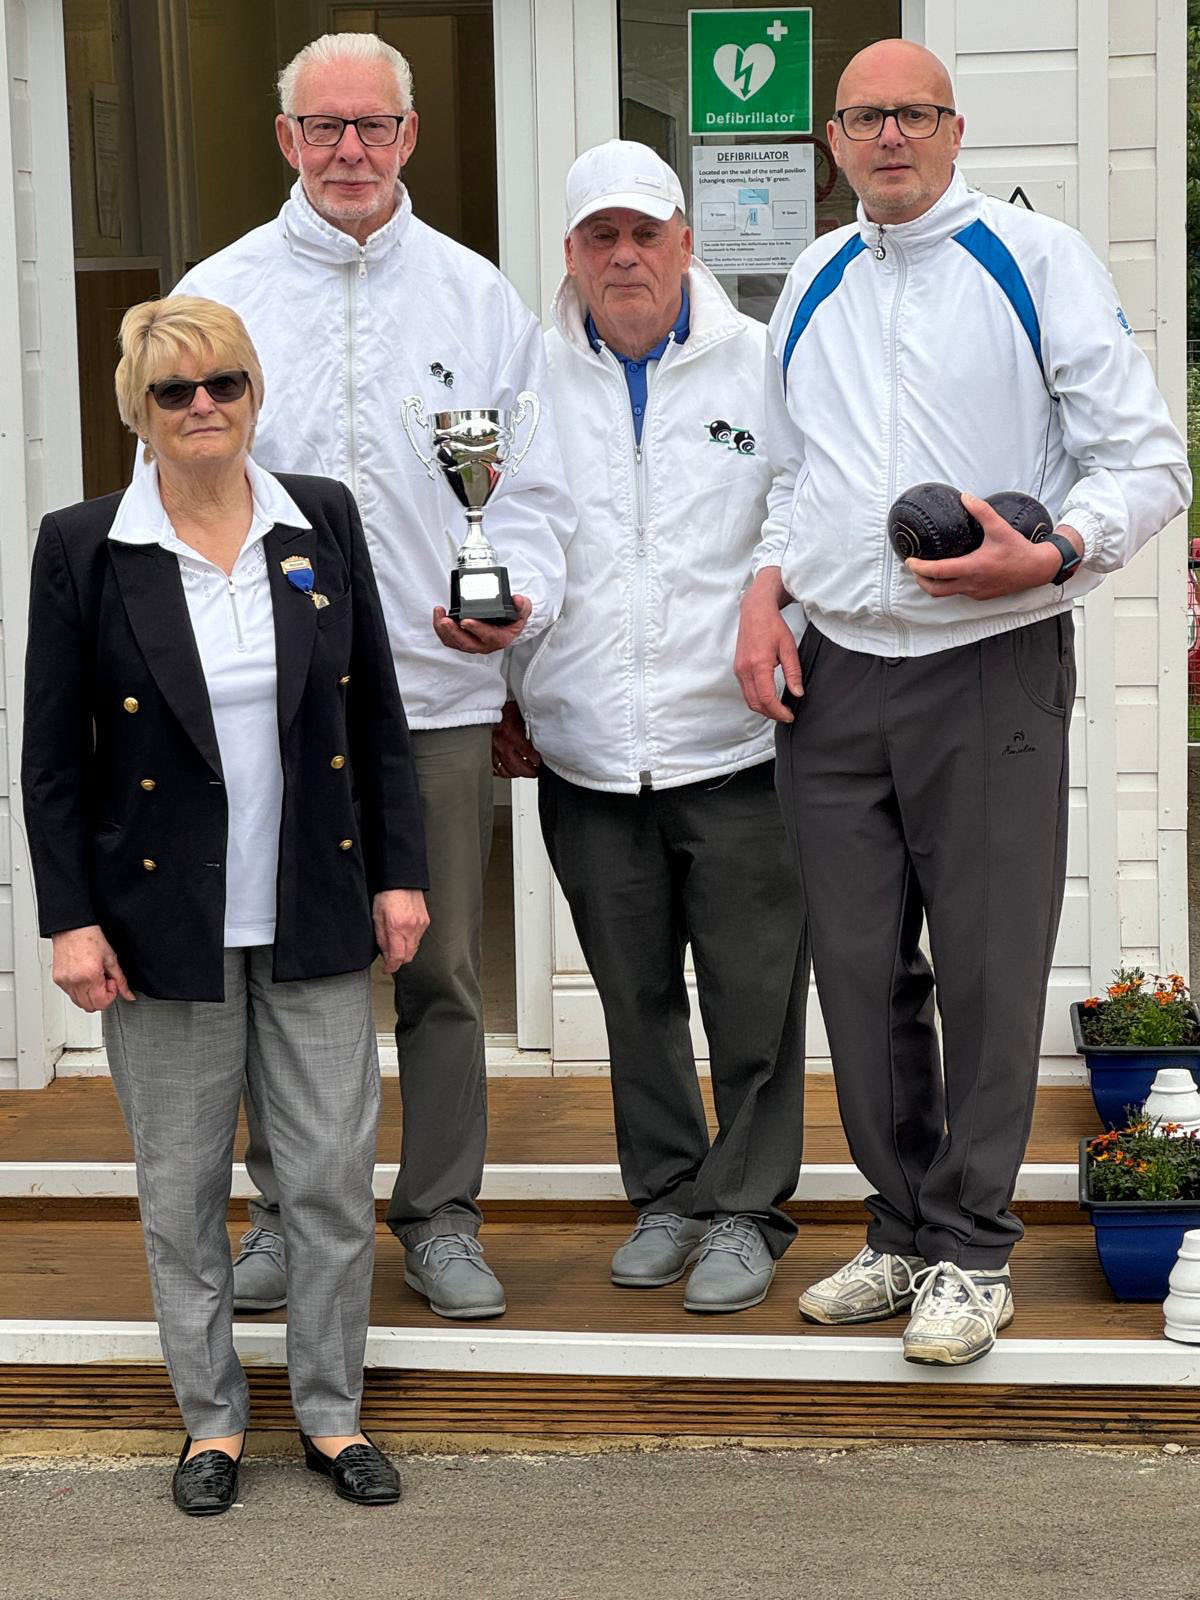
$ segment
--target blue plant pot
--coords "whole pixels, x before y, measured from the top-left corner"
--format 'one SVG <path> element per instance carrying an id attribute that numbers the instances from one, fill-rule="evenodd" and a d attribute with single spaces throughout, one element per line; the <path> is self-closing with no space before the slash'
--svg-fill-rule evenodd
<path id="1" fill-rule="evenodd" d="M 1167 1297 L 1170 1275 L 1186 1232 L 1200 1227 L 1200 1200 L 1180 1201 L 1097 1201 L 1089 1199 L 1087 1183 L 1087 1140 L 1081 1140 L 1079 1163 L 1080 1206 L 1088 1213 L 1093 1226 L 1099 1263 L 1116 1299 L 1123 1301 L 1162 1301 Z"/>
<path id="2" fill-rule="evenodd" d="M 1083 1040 L 1080 1001 L 1070 1005 L 1070 1016 L 1076 1052 L 1084 1057 L 1088 1069 L 1092 1098 L 1103 1125 L 1107 1128 L 1126 1126 L 1126 1107 L 1142 1105 L 1148 1095 L 1157 1072 L 1164 1067 L 1189 1069 L 1200 1088 L 1200 1044 L 1151 1048 L 1144 1046 L 1087 1046 Z M 1193 1003 L 1191 1008 L 1200 1026 L 1200 1014 Z"/>

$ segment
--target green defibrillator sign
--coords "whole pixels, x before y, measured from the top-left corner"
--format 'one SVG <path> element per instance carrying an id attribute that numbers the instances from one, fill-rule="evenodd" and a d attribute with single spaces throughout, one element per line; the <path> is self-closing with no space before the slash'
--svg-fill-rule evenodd
<path id="1" fill-rule="evenodd" d="M 812 14 L 810 6 L 754 9 L 689 11 L 690 134 L 728 137 L 810 133 L 812 112 Z"/>

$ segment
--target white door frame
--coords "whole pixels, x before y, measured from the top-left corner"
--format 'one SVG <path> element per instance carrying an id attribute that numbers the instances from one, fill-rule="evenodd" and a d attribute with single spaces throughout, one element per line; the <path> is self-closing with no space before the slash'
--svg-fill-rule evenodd
<path id="1" fill-rule="evenodd" d="M 616 134 L 619 126 L 616 0 L 494 0 L 497 171 L 501 266 L 526 301 L 545 321 L 562 269 L 563 197 L 567 170 L 579 151 Z M 551 1050 L 555 1031 L 553 988 L 555 929 L 566 913 L 560 897 L 556 897 L 538 823 L 535 784 L 524 781 L 512 782 L 518 1047 Z"/>

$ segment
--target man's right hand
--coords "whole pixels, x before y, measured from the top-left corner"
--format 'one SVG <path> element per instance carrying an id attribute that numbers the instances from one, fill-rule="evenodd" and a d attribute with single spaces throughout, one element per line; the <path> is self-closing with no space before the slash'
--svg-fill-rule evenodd
<path id="1" fill-rule="evenodd" d="M 784 588 L 779 567 L 766 567 L 760 571 L 742 600 L 734 669 L 747 705 L 751 710 L 776 721 L 787 723 L 795 720 L 777 692 L 775 676 L 776 667 L 782 667 L 786 687 L 796 698 L 804 694 L 797 647 L 792 630 L 781 615 L 781 609 L 792 600 Z"/>
<path id="2" fill-rule="evenodd" d="M 514 779 L 535 777 L 541 761 L 540 755 L 527 737 L 524 721 L 516 701 L 510 700 L 504 705 L 500 722 L 494 727 L 492 739 L 493 773 L 497 776 Z"/>
<path id="3" fill-rule="evenodd" d="M 52 974 L 54 983 L 64 991 L 76 1006 L 88 1013 L 106 1010 L 118 996 L 129 1001 L 135 1000 L 115 953 L 97 924 L 57 933 L 52 936 L 53 962 Z"/>

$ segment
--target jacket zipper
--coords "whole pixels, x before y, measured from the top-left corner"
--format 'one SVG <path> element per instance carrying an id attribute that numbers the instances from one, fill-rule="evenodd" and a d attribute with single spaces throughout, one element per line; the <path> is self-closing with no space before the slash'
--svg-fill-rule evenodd
<path id="1" fill-rule="evenodd" d="M 887 252 L 884 240 L 884 225 L 879 223 L 878 228 L 877 242 L 873 250 L 874 259 L 881 261 L 885 259 Z"/>
<path id="2" fill-rule="evenodd" d="M 639 782 L 652 788 L 652 775 L 646 730 L 646 639 L 647 629 L 646 602 L 647 578 L 646 482 L 647 466 L 645 445 L 638 445 L 627 388 L 622 374 L 622 387 L 627 389 L 624 398 L 634 452 L 634 477 L 636 534 L 635 557 L 637 562 L 634 601 L 634 629 L 636 656 L 635 691 L 635 720 Z M 657 364 L 658 369 L 653 375 L 647 370 L 646 402 L 642 420 L 642 441 L 648 440 L 652 394 L 667 358 L 676 347 L 672 331 L 667 348 Z"/>
<path id="3" fill-rule="evenodd" d="M 356 421 L 355 350 L 356 299 L 355 290 L 355 279 L 366 279 L 367 273 L 365 246 L 358 245 L 357 272 L 348 270 L 346 298 L 346 358 L 348 468 L 351 489 L 357 502 L 359 497 Z"/>
<path id="4" fill-rule="evenodd" d="M 905 258 L 902 251 L 897 250 L 895 254 L 897 277 L 889 328 L 889 351 L 891 363 L 891 383 L 888 446 L 889 471 L 887 505 L 891 506 L 897 496 L 896 467 L 899 397 L 899 383 L 897 341 L 897 328 L 900 305 L 905 286 L 907 273 Z M 890 540 L 885 537 L 882 588 L 880 599 L 881 614 L 893 620 L 902 654 L 908 643 L 908 629 L 893 615 L 890 596 L 893 573 L 894 553 Z M 882 259 L 886 253 L 883 244 L 883 225 L 879 229 L 879 242 L 874 253 L 877 259 Z"/>

